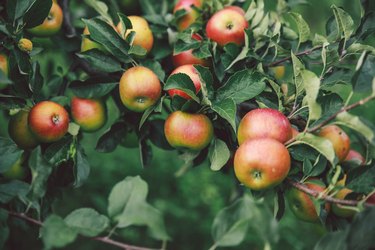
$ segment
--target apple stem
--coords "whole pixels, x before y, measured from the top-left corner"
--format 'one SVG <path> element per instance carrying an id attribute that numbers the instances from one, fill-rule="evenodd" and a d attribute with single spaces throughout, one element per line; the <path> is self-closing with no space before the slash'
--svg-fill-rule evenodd
<path id="1" fill-rule="evenodd" d="M 103 242 L 103 243 L 117 247 L 126 250 L 163 250 L 161 249 L 157 249 L 142 247 L 127 244 L 117 241 L 113 240 L 108 237 L 91 237 L 81 236 L 83 237 L 91 240 Z M 40 227 L 44 226 L 43 225 L 43 221 L 36 220 L 28 216 L 24 213 L 19 213 L 12 211 L 7 211 L 10 216 L 18 218 Z"/>

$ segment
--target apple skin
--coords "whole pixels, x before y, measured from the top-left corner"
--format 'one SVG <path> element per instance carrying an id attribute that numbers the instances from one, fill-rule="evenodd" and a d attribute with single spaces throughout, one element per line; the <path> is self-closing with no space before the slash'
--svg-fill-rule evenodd
<path id="1" fill-rule="evenodd" d="M 93 49 L 97 49 L 101 51 L 106 52 L 105 47 L 100 44 L 86 37 L 84 37 L 82 38 L 81 47 L 81 52 L 84 52 Z M 83 31 L 83 35 L 90 35 L 90 33 L 87 26 L 86 25 Z"/>
<path id="2" fill-rule="evenodd" d="M 122 103 L 130 110 L 137 112 L 142 112 L 153 105 L 157 102 L 161 95 L 161 85 L 159 80 L 157 76 L 154 72 L 147 68 L 142 66 L 135 66 L 125 71 L 120 79 L 119 90 Z"/>
<path id="3" fill-rule="evenodd" d="M 366 200 L 366 204 L 375 205 L 375 193 L 373 193 L 373 194 L 369 196 Z"/>
<path id="4" fill-rule="evenodd" d="M 364 165 L 366 164 L 366 160 L 365 159 L 360 153 L 355 150 L 351 149 L 348 153 L 344 161 L 345 162 L 347 162 L 354 161 L 359 163 L 359 165 Z"/>
<path id="5" fill-rule="evenodd" d="M 9 135 L 14 142 L 22 149 L 32 149 L 39 145 L 39 141 L 37 139 L 31 131 L 28 125 L 28 121 L 29 111 L 23 110 L 22 110 L 10 118 L 8 126 L 8 131 Z"/>
<path id="6" fill-rule="evenodd" d="M 285 66 L 281 65 L 280 66 L 276 66 L 271 68 L 270 69 L 274 76 L 277 80 L 281 80 L 285 75 Z"/>
<path id="7" fill-rule="evenodd" d="M 27 168 L 23 167 L 23 163 L 25 162 L 26 158 L 24 154 L 24 152 L 19 159 L 12 165 L 10 169 L 3 173 L 2 174 L 4 177 L 10 180 L 23 180 L 27 177 L 28 173 Z"/>
<path id="8" fill-rule="evenodd" d="M 199 16 L 200 15 L 197 11 L 190 7 L 193 5 L 198 8 L 202 8 L 203 0 L 179 0 L 176 4 L 173 11 L 174 15 L 178 10 L 185 9 L 186 13 L 183 17 L 180 18 L 177 23 L 177 27 L 179 31 L 182 31 L 186 29 L 192 24 L 194 23 Z"/>
<path id="9" fill-rule="evenodd" d="M 246 140 L 237 150 L 234 159 L 234 168 L 237 179 L 244 185 L 253 190 L 262 190 L 276 186 L 284 180 L 288 174 L 289 170 L 290 170 L 291 160 L 289 152 L 283 144 L 276 140 L 271 138 L 257 138 L 259 139 Z"/>
<path id="10" fill-rule="evenodd" d="M 213 126 L 211 122 L 207 116 L 203 114 L 194 114 L 180 111 L 176 111 L 170 114 L 166 120 L 164 128 L 165 135 L 168 142 L 172 147 L 179 149 L 186 149 L 194 151 L 199 151 L 206 147 L 211 141 L 213 137 Z"/>
<path id="11" fill-rule="evenodd" d="M 172 71 L 171 75 L 181 73 L 187 74 L 190 78 L 192 81 L 194 85 L 196 90 L 196 94 L 200 91 L 201 87 L 201 82 L 200 77 L 197 71 L 194 66 L 195 65 L 190 64 L 188 65 L 183 65 L 177 68 L 173 71 Z M 183 98 L 187 100 L 189 100 L 192 98 L 184 92 L 184 91 L 176 89 L 170 89 L 169 91 L 168 89 L 168 94 L 172 97 L 176 95 L 178 95 Z"/>
<path id="12" fill-rule="evenodd" d="M 239 125 L 237 137 L 240 145 L 246 140 L 250 139 L 259 138 L 272 138 L 279 141 L 279 142 L 284 143 L 292 138 L 292 128 L 290 123 L 286 116 L 277 110 L 272 109 L 268 108 L 259 108 L 251 111 L 246 114 L 242 119 Z"/>
<path id="13" fill-rule="evenodd" d="M 228 9 L 233 10 L 237 12 L 243 16 L 245 16 L 246 13 L 245 12 L 241 7 L 237 6 L 227 6 L 223 9 Z"/>
<path id="14" fill-rule="evenodd" d="M 57 33 L 61 28 L 63 20 L 63 14 L 62 10 L 58 4 L 54 2 L 53 2 L 48 16 L 44 21 L 43 23 L 37 26 L 30 29 L 28 29 L 28 32 L 36 36 L 43 37 L 48 37 L 53 35 Z"/>
<path id="15" fill-rule="evenodd" d="M 33 43 L 29 39 L 25 38 L 21 38 L 18 43 L 17 45 L 20 50 L 24 52 L 29 53 L 32 51 L 33 47 Z"/>
<path id="16" fill-rule="evenodd" d="M 295 139 L 299 134 L 300 133 L 296 128 L 292 127 L 292 139 Z"/>
<path id="17" fill-rule="evenodd" d="M 316 211 L 313 201 L 309 195 L 301 191 L 296 188 L 292 187 L 287 192 L 286 196 L 291 209 L 295 216 L 299 219 L 308 222 L 319 222 L 319 216 Z M 309 189 L 314 190 L 318 192 L 322 192 L 326 189 L 325 184 L 318 180 L 312 179 L 313 180 L 308 180 L 304 183 Z M 324 208 L 329 211 L 330 206 L 327 202 Z"/>
<path id="18" fill-rule="evenodd" d="M 8 56 L 2 53 L 0 53 L 0 69 L 4 74 L 7 78 L 9 74 L 9 65 Z M 1 83 L 0 84 L 0 90 L 6 88 L 7 86 L 7 84 Z"/>
<path id="19" fill-rule="evenodd" d="M 332 205 L 332 210 L 335 215 L 339 217 L 346 218 L 352 218 L 356 213 L 356 211 L 350 209 L 339 207 L 339 205 L 335 204 Z M 345 199 L 346 196 L 353 192 L 352 190 L 347 188 L 344 188 L 342 189 L 336 193 L 335 198 L 340 199 Z"/>
<path id="20" fill-rule="evenodd" d="M 218 44 L 220 46 L 224 46 L 229 43 L 234 43 L 240 46 L 244 45 L 245 37 L 245 33 L 244 29 L 248 28 L 249 25 L 247 21 L 244 16 L 239 13 L 235 10 L 231 9 L 222 9 L 214 14 L 209 20 L 207 24 L 206 29 L 207 37 Z"/>
<path id="21" fill-rule="evenodd" d="M 346 133 L 339 127 L 335 125 L 329 125 L 324 127 L 320 130 L 320 131 L 318 135 L 321 137 L 328 139 L 332 143 L 335 153 L 338 158 L 340 162 L 344 161 L 349 152 L 350 148 L 350 139 Z"/>
<path id="22" fill-rule="evenodd" d="M 51 101 L 42 101 L 34 106 L 29 113 L 28 122 L 30 129 L 39 141 L 47 143 L 54 142 L 59 140 L 67 133 L 69 125 L 69 115 L 67 111 L 61 105 Z"/>
<path id="23" fill-rule="evenodd" d="M 73 97 L 71 101 L 71 114 L 74 122 L 78 124 L 83 131 L 88 132 L 93 132 L 98 130 L 103 127 L 107 120 L 107 115 L 106 106 L 104 102 L 100 99 L 88 99 L 76 97 Z"/>
<path id="24" fill-rule="evenodd" d="M 178 67 L 183 65 L 192 64 L 200 65 L 205 66 L 209 66 L 209 60 L 205 59 L 201 59 L 193 55 L 193 49 L 191 49 L 186 51 L 185 51 L 175 55 L 173 55 L 172 60 L 175 67 Z M 197 34 L 193 34 L 192 37 L 194 39 L 201 42 L 202 38 L 201 36 Z"/>
<path id="25" fill-rule="evenodd" d="M 147 21 L 147 20 L 142 17 L 138 16 L 128 16 L 128 19 L 131 21 L 132 25 L 132 29 L 128 29 L 124 35 L 122 24 L 121 22 L 117 25 L 116 29 L 124 39 L 129 35 L 132 30 L 136 33 L 134 38 L 133 45 L 137 45 L 142 47 L 147 50 L 147 53 L 149 53 L 153 47 L 154 39 L 152 32 Z"/>

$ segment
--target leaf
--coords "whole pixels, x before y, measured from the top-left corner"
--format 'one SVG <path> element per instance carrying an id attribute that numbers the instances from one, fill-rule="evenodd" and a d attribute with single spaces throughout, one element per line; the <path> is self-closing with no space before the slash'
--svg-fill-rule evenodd
<path id="1" fill-rule="evenodd" d="M 152 159 L 153 153 L 152 154 L 152 149 L 149 143 L 144 138 L 139 141 L 140 160 L 142 168 L 147 168 L 151 166 Z"/>
<path id="2" fill-rule="evenodd" d="M 216 171 L 220 170 L 227 162 L 229 160 L 230 156 L 230 152 L 225 142 L 217 138 L 215 138 L 211 146 L 209 151 L 211 166 L 210 165 L 211 170 Z"/>
<path id="3" fill-rule="evenodd" d="M 6 172 L 7 170 L 11 168 L 16 161 L 20 158 L 23 151 L 17 147 L 17 145 L 10 139 L 2 137 L 0 137 L 0 173 Z"/>
<path id="4" fill-rule="evenodd" d="M 332 8 L 335 18 L 338 29 L 338 38 L 343 38 L 346 40 L 345 41 L 349 39 L 354 30 L 354 22 L 350 15 L 342 9 L 337 7 L 334 5 L 330 8 Z"/>
<path id="5" fill-rule="evenodd" d="M 172 75 L 168 78 L 164 87 L 164 90 L 167 91 L 172 89 L 176 89 L 184 91 L 187 95 L 188 95 L 195 101 L 199 103 L 199 99 L 196 95 L 196 90 L 194 85 L 191 79 L 187 74 L 182 73 L 178 73 Z"/>
<path id="6" fill-rule="evenodd" d="M 91 79 L 89 79 L 85 81 L 81 81 L 77 80 L 72 82 L 69 86 L 69 87 L 76 96 L 83 98 L 97 98 L 105 96 L 118 86 L 118 82 L 107 82 L 105 83 L 101 82 L 97 82 Z"/>
<path id="7" fill-rule="evenodd" d="M 313 168 L 313 166 L 311 162 L 309 161 L 311 160 L 305 159 L 304 158 L 303 165 L 303 172 L 305 176 L 308 176 L 311 171 Z"/>
<path id="8" fill-rule="evenodd" d="M 249 39 L 250 41 L 248 30 L 245 30 L 245 42 L 244 46 L 243 46 L 241 51 L 237 56 L 230 64 L 225 70 L 226 71 L 227 71 L 236 63 L 246 58 L 247 55 L 249 51 L 250 46 L 249 45 Z"/>
<path id="9" fill-rule="evenodd" d="M 299 13 L 290 12 L 290 16 L 292 17 L 295 22 L 297 26 L 299 39 L 299 44 L 300 44 L 309 40 L 310 34 L 310 30 L 309 26 L 303 18 Z"/>
<path id="10" fill-rule="evenodd" d="M 220 102 L 226 99 L 232 99 L 237 105 L 243 102 L 251 99 L 260 94 L 266 88 L 265 79 L 260 73 L 247 69 L 234 73 L 228 80 L 224 85 L 217 90 L 216 97 L 216 102 Z"/>
<path id="11" fill-rule="evenodd" d="M 371 207 L 356 215 L 351 225 L 350 226 L 349 231 L 347 235 L 348 249 L 353 249 L 357 250 L 364 249 L 372 249 L 375 245 L 375 239 L 373 236 L 375 232 L 375 227 L 374 223 L 375 217 L 375 207 Z"/>
<path id="12" fill-rule="evenodd" d="M 369 53 L 374 56 L 375 56 L 375 48 L 372 46 L 364 44 L 358 43 L 352 43 L 347 49 L 348 54 L 354 53 L 353 54 L 361 53 L 365 51 L 371 52 Z"/>
<path id="13" fill-rule="evenodd" d="M 161 65 L 158 61 L 154 60 L 146 60 L 141 63 L 142 65 L 152 70 L 158 77 L 161 82 L 164 82 L 165 77 L 165 73 Z"/>
<path id="14" fill-rule="evenodd" d="M 212 108 L 219 116 L 228 121 L 228 122 L 231 126 L 232 127 L 234 132 L 236 132 L 236 116 L 237 108 L 235 103 L 233 99 L 229 98 L 228 99 L 222 100 L 223 101 L 213 103 Z"/>
<path id="15" fill-rule="evenodd" d="M 44 244 L 47 249 L 56 248 L 60 248 L 65 246 L 71 243 L 76 239 L 77 235 L 77 230 L 70 228 L 62 218 L 56 215 L 52 214 L 45 220 L 40 231 L 42 239 Z"/>
<path id="16" fill-rule="evenodd" d="M 95 149 L 99 152 L 106 153 L 114 151 L 118 145 L 119 145 L 126 134 L 126 127 L 124 123 L 122 122 L 117 122 L 112 125 L 110 129 L 109 129 L 100 137 L 98 141 Z"/>
<path id="17" fill-rule="evenodd" d="M 304 88 L 306 92 L 306 96 L 305 98 L 309 108 L 309 119 L 312 120 L 316 120 L 320 118 L 322 111 L 321 106 L 316 102 L 319 92 L 320 84 L 320 80 L 313 72 L 306 70 L 302 70 L 301 72 L 301 76 Z"/>
<path id="18" fill-rule="evenodd" d="M 213 78 L 213 77 L 209 69 L 209 68 L 201 66 L 202 65 L 194 65 L 194 67 L 197 71 L 200 78 L 201 84 L 201 91 L 203 96 L 202 101 L 202 103 L 207 105 L 211 106 L 211 99 L 212 101 L 214 97 Z"/>
<path id="19" fill-rule="evenodd" d="M 81 186 L 85 180 L 89 177 L 90 171 L 90 166 L 86 156 L 84 152 L 84 150 L 79 144 L 78 146 L 75 164 L 75 181 L 74 186 L 77 187 Z"/>
<path id="20" fill-rule="evenodd" d="M 92 50 L 85 51 L 77 54 L 77 56 L 86 60 L 90 65 L 91 66 L 96 69 L 103 72 L 110 73 L 120 71 L 122 71 L 121 63 L 114 57 L 110 55 L 108 55 L 101 51 L 97 49 L 90 49 Z"/>
<path id="21" fill-rule="evenodd" d="M 112 19 L 108 12 L 108 7 L 105 3 L 105 2 L 100 1 L 96 0 L 84 0 L 85 3 L 93 8 L 107 21 L 111 22 L 112 20 Z"/>
<path id="22" fill-rule="evenodd" d="M 373 167 L 364 168 L 360 167 L 361 168 L 355 168 L 350 170 L 347 176 L 348 176 L 346 183 L 347 187 L 352 190 L 359 193 L 368 193 L 372 192 L 375 188 L 375 168 Z"/>
<path id="23" fill-rule="evenodd" d="M 4 246 L 10 234 L 10 231 L 7 225 L 8 213 L 5 209 L 0 208 L 0 248 L 4 249 Z"/>
<path id="24" fill-rule="evenodd" d="M 22 98 L 15 96 L 0 94 L 0 108 L 5 109 L 14 109 L 21 108 L 25 106 L 26 106 L 26 101 Z"/>
<path id="25" fill-rule="evenodd" d="M 19 180 L 14 180 L 12 181 L 4 184 L 0 184 L 0 203 L 7 203 L 16 197 L 24 197 L 28 192 L 30 188 L 30 185 L 24 182 L 18 181 Z"/>
<path id="26" fill-rule="evenodd" d="M 32 69 L 33 73 L 29 84 L 30 88 L 35 96 L 37 97 L 41 94 L 38 92 L 40 92 L 43 86 L 44 79 L 40 71 L 40 66 L 38 62 L 36 62 L 32 64 Z"/>
<path id="27" fill-rule="evenodd" d="M 7 0 L 7 2 L 6 4 L 8 17 L 10 18 L 12 22 L 14 22 L 25 14 L 28 9 L 30 8 L 34 1 L 35 0 Z M 49 3 L 51 7 L 52 3 L 52 2 L 48 3 L 47 2 L 47 6 Z"/>
<path id="28" fill-rule="evenodd" d="M 52 2 L 48 0 L 35 0 L 32 5 L 30 9 L 26 12 L 23 18 L 25 24 L 25 28 L 32 28 L 41 24 L 42 24 L 45 19 L 49 14 L 52 4 Z"/>
<path id="29" fill-rule="evenodd" d="M 70 137 L 65 137 L 61 140 L 52 144 L 45 150 L 44 155 L 45 158 L 50 164 L 57 165 L 60 163 L 69 159 L 69 152 L 71 145 L 73 141 L 73 136 L 68 136 Z"/>
<path id="30" fill-rule="evenodd" d="M 301 72 L 305 69 L 305 67 L 297 57 L 291 51 L 291 56 L 293 65 L 293 69 L 294 81 L 296 91 L 296 98 L 302 94 L 304 90 L 303 85 L 303 80 L 301 76 Z"/>
<path id="31" fill-rule="evenodd" d="M 148 193 L 148 188 L 147 183 L 138 176 L 134 177 L 127 177 L 122 181 L 116 184 L 113 188 L 108 199 L 108 215 L 117 222 L 117 228 L 124 228 L 133 225 L 146 225 L 150 231 L 151 235 L 156 239 L 165 240 L 169 239 L 161 214 L 158 210 L 154 208 L 145 201 Z"/>
<path id="32" fill-rule="evenodd" d="M 301 144 L 305 144 L 313 148 L 326 157 L 328 161 L 333 165 L 334 167 L 338 160 L 335 154 L 332 143 L 327 139 L 314 135 L 310 133 L 301 133 L 296 137 L 296 141 L 290 144 L 288 147 L 295 145 Z"/>
<path id="33" fill-rule="evenodd" d="M 89 208 L 81 208 L 71 212 L 70 214 L 66 216 L 64 220 L 66 224 L 80 234 L 89 237 L 94 237 L 105 231 L 109 226 L 109 220 L 106 216 L 99 214 L 96 210 Z"/>
<path id="34" fill-rule="evenodd" d="M 345 240 L 347 233 L 346 231 L 338 231 L 334 232 L 330 232 L 323 236 L 317 243 L 314 248 L 314 250 L 346 250 L 348 249 L 347 244 Z"/>

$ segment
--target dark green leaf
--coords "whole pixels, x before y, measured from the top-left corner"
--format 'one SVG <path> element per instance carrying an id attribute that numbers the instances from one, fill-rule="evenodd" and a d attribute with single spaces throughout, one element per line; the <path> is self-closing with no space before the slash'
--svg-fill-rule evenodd
<path id="1" fill-rule="evenodd" d="M 338 231 L 334 232 L 331 232 L 327 234 L 319 240 L 319 242 L 315 245 L 314 250 L 346 250 L 349 248 L 348 247 L 345 240 L 347 233 L 348 232 L 342 231 Z"/>
<path id="2" fill-rule="evenodd" d="M 73 92 L 76 95 L 83 98 L 98 98 L 106 95 L 112 91 L 112 90 L 118 86 L 118 82 L 98 82 L 88 79 L 90 80 L 82 81 L 84 82 L 77 80 L 78 81 L 73 81 L 69 86 L 69 87 Z"/>
<path id="3" fill-rule="evenodd" d="M 35 0 L 33 4 L 30 9 L 26 12 L 23 18 L 25 24 L 25 28 L 32 28 L 38 25 L 42 24 L 45 19 L 49 14 L 52 5 L 52 1 L 48 0 Z"/>
<path id="4" fill-rule="evenodd" d="M 110 129 L 105 132 L 100 138 L 97 143 L 96 147 L 96 151 L 106 153 L 114 151 L 116 148 L 121 142 L 126 135 L 127 130 L 126 125 L 122 122 L 117 122 L 112 125 Z"/>
<path id="5" fill-rule="evenodd" d="M 34 1 L 35 0 L 7 0 L 7 5 L 6 3 L 8 17 L 10 18 L 12 22 L 13 22 L 25 14 L 26 11 L 30 8 Z M 49 4 L 51 5 L 52 3 L 50 2 Z"/>
<path id="6" fill-rule="evenodd" d="M 114 57 L 103 52 L 97 49 L 94 49 L 79 53 L 77 56 L 84 59 L 94 68 L 100 71 L 110 73 L 120 71 L 122 71 L 121 63 Z"/>
<path id="7" fill-rule="evenodd" d="M 82 147 L 79 145 L 77 149 L 77 152 L 75 164 L 75 184 L 74 182 L 75 187 L 78 187 L 82 185 L 83 183 L 88 177 L 90 173 L 90 166 L 86 156 Z"/>
<path id="8" fill-rule="evenodd" d="M 158 61 L 152 60 L 146 60 L 141 63 L 141 64 L 146 67 L 152 70 L 158 77 L 161 82 L 164 82 L 165 77 L 165 73 L 161 65 Z"/>
<path id="9" fill-rule="evenodd" d="M 166 91 L 172 89 L 176 89 L 184 91 L 184 92 L 197 102 L 199 102 L 199 98 L 196 96 L 196 92 L 195 87 L 190 77 L 187 75 L 183 73 L 178 73 L 172 75 L 168 78 L 164 87 L 165 92 Z"/>
<path id="10" fill-rule="evenodd" d="M 222 101 L 213 103 L 212 108 L 216 113 L 224 119 L 227 120 L 233 129 L 233 131 L 236 131 L 236 114 L 237 108 L 235 102 L 230 98 L 223 100 Z"/>
<path id="11" fill-rule="evenodd" d="M 375 168 L 373 167 L 358 167 L 360 168 L 355 168 L 349 171 L 348 176 L 346 183 L 348 188 L 356 192 L 361 193 L 369 193 L 373 191 L 375 187 Z"/>
<path id="12" fill-rule="evenodd" d="M 1 137 L 0 138 L 0 173 L 6 172 L 9 168 L 10 169 L 13 164 L 20 158 L 23 151 L 17 147 L 17 145 L 11 140 L 7 138 Z"/>
<path id="13" fill-rule="evenodd" d="M 19 180 L 14 180 L 5 184 L 0 184 L 0 203 L 7 203 L 11 200 L 16 197 L 24 197 L 30 189 L 30 185 L 24 182 L 18 181 Z"/>
<path id="14" fill-rule="evenodd" d="M 9 110 L 10 109 L 22 108 L 22 107 L 26 106 L 26 101 L 22 98 L 8 95 L 0 94 L 0 108 Z"/>
<path id="15" fill-rule="evenodd" d="M 48 147 L 44 153 L 44 156 L 46 160 L 50 163 L 54 165 L 58 165 L 60 163 L 69 159 L 69 153 L 70 147 L 73 141 L 71 140 L 74 139 L 70 136 L 66 137 L 59 141 L 52 144 Z"/>

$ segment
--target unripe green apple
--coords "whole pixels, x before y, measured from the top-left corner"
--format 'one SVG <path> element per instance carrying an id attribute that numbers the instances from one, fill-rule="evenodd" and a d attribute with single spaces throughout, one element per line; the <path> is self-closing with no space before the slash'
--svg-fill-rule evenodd
<path id="1" fill-rule="evenodd" d="M 201 59 L 193 55 L 193 49 L 189 49 L 191 50 L 184 51 L 178 54 L 174 55 L 173 54 L 172 60 L 175 67 L 178 67 L 183 65 L 192 64 L 200 65 L 205 66 L 209 66 L 209 60 L 205 59 Z M 202 41 L 202 37 L 197 34 L 193 34 L 192 37 L 194 39 L 198 41 Z"/>
<path id="2" fill-rule="evenodd" d="M 284 143 L 292 138 L 292 128 L 290 123 L 286 116 L 277 110 L 272 109 L 268 108 L 263 108 L 261 109 L 255 109 L 247 113 L 242 119 L 239 125 L 237 137 L 240 145 L 245 141 L 249 139 L 260 138 L 272 138 L 279 141 L 279 142 Z"/>
<path id="3" fill-rule="evenodd" d="M 339 127 L 335 125 L 329 125 L 322 128 L 319 133 L 319 136 L 328 139 L 332 144 L 336 155 L 340 162 L 344 161 L 350 149 L 350 139 L 346 133 Z"/>
<path id="4" fill-rule="evenodd" d="M 345 162 L 350 162 L 354 161 L 355 162 L 360 164 L 358 165 L 365 165 L 366 161 L 364 157 L 358 152 L 356 150 L 350 149 L 344 161 Z"/>
<path id="5" fill-rule="evenodd" d="M 224 46 L 229 43 L 234 43 L 240 46 L 244 45 L 245 37 L 245 30 L 249 25 L 245 17 L 236 10 L 226 8 L 219 11 L 214 14 L 209 20 L 206 26 L 206 31 L 208 39 L 209 38 L 220 46 Z"/>
<path id="6" fill-rule="evenodd" d="M 206 147 L 211 141 L 213 137 L 213 126 L 210 120 L 206 115 L 202 114 L 194 114 L 180 111 L 176 111 L 170 114 L 166 120 L 164 130 L 166 138 L 169 144 L 173 147 L 180 149 L 186 149 L 196 151 L 198 151 Z"/>
<path id="7" fill-rule="evenodd" d="M 179 19 L 177 23 L 177 27 L 179 31 L 182 31 L 186 29 L 192 24 L 196 21 L 199 16 L 199 12 L 195 10 L 195 9 L 191 7 L 194 6 L 197 8 L 201 8 L 203 3 L 203 0 L 179 0 L 176 4 L 174 8 L 173 13 L 175 14 L 178 10 L 185 9 L 186 13 L 184 16 Z"/>
<path id="8" fill-rule="evenodd" d="M 20 148 L 25 149 L 33 149 L 40 143 L 31 131 L 29 127 L 28 122 L 29 111 L 23 110 L 22 110 L 10 118 L 8 126 L 8 131 L 9 135 L 11 138 Z"/>
<path id="9" fill-rule="evenodd" d="M 249 188 L 255 190 L 262 190 L 276 186 L 284 180 L 288 174 L 289 170 L 290 170 L 291 160 L 289 153 L 285 146 L 277 140 L 270 138 L 260 138 L 256 139 L 247 139 L 237 150 L 234 159 L 234 168 L 237 179 L 243 184 Z"/>
<path id="10" fill-rule="evenodd" d="M 200 91 L 201 87 L 201 80 L 199 75 L 197 71 L 194 66 L 195 65 L 190 64 L 188 65 L 183 65 L 177 68 L 173 71 L 172 71 L 171 75 L 181 73 L 187 74 L 189 76 L 193 83 L 197 93 Z M 170 89 L 169 91 L 168 89 L 168 94 L 172 97 L 176 95 L 178 95 L 183 98 L 187 100 L 191 99 L 191 97 L 184 92 L 184 91 L 176 89 Z"/>
<path id="11" fill-rule="evenodd" d="M 12 180 L 24 180 L 27 176 L 28 173 L 27 168 L 26 169 L 23 165 L 26 159 L 24 154 L 22 154 L 20 158 L 12 165 L 10 169 L 3 173 L 1 174 L 6 178 Z"/>
<path id="12" fill-rule="evenodd" d="M 42 101 L 34 106 L 29 113 L 28 122 L 30 129 L 39 141 L 48 143 L 58 141 L 67 133 L 69 125 L 69 116 L 67 111 L 61 105 L 51 101 Z"/>
<path id="13" fill-rule="evenodd" d="M 125 71 L 122 76 L 120 80 L 119 89 L 121 99 L 123 104 L 129 109 L 135 112 L 142 112 L 144 111 L 156 103 L 159 99 L 161 95 L 161 85 L 159 80 L 157 76 L 154 72 L 147 68 L 142 66 L 135 66 Z"/>
<path id="14" fill-rule="evenodd" d="M 49 14 L 42 24 L 39 25 L 30 29 L 28 29 L 28 32 L 36 36 L 42 37 L 46 37 L 51 36 L 57 33 L 61 28 L 63 20 L 63 14 L 62 10 L 58 4 L 54 2 L 53 1 Z"/>
<path id="15" fill-rule="evenodd" d="M 128 19 L 131 21 L 132 25 L 132 29 L 130 29 L 126 30 L 125 35 L 123 29 L 121 21 L 117 26 L 116 29 L 124 39 L 133 31 L 136 33 L 134 38 L 133 45 L 137 45 L 142 47 L 147 50 L 148 54 L 151 50 L 153 46 L 154 40 L 152 32 L 147 21 L 147 20 L 142 17 L 138 16 L 128 16 Z"/>
<path id="16" fill-rule="evenodd" d="M 9 65 L 8 56 L 6 54 L 0 53 L 0 69 L 7 78 L 9 74 Z M 1 83 L 0 81 L 0 90 L 5 88 L 7 85 L 8 84 Z"/>
<path id="17" fill-rule="evenodd" d="M 301 220 L 308 222 L 319 222 L 319 216 L 316 211 L 312 198 L 307 194 L 301 191 L 296 188 L 292 187 L 288 191 L 286 196 L 291 209 L 295 216 Z M 320 193 L 324 191 L 326 187 L 325 187 L 324 183 L 318 180 L 313 179 L 311 180 L 307 180 L 304 184 L 310 189 L 316 191 Z M 328 211 L 330 207 L 328 203 L 326 203 L 325 208 Z"/>
<path id="18" fill-rule="evenodd" d="M 93 132 L 98 130 L 103 127 L 107 119 L 107 115 L 106 106 L 104 102 L 100 99 L 88 99 L 76 97 L 73 97 L 71 101 L 71 112 L 74 122 L 78 124 L 83 131 L 89 132 Z"/>

